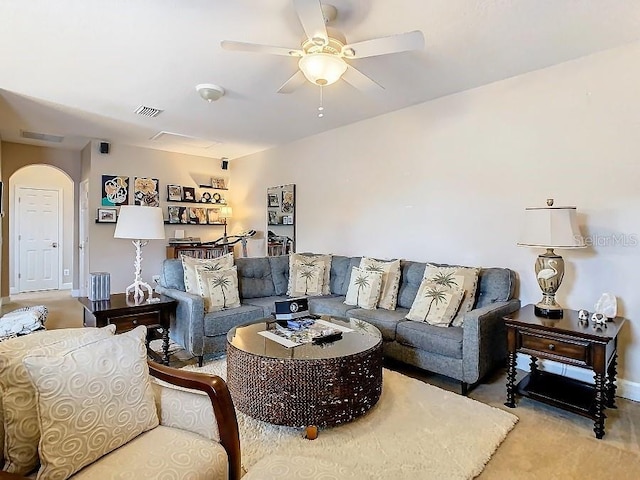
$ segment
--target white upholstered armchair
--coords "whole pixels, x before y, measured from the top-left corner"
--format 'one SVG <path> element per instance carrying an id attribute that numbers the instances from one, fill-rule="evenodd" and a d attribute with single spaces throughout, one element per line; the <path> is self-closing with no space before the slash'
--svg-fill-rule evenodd
<path id="1" fill-rule="evenodd" d="M 0 467 L 0 479 L 38 478 L 42 480 L 71 478 L 75 480 L 120 478 L 124 479 L 187 478 L 197 480 L 240 479 L 241 471 L 238 425 L 231 397 L 224 381 L 219 377 L 174 369 L 151 362 L 147 364 L 144 326 L 120 335 L 113 335 L 113 327 L 45 331 L 0 342 Z"/>

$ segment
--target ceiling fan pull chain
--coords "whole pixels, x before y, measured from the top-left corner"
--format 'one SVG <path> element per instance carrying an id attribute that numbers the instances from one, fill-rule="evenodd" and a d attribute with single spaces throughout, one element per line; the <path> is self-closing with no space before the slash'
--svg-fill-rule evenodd
<path id="1" fill-rule="evenodd" d="M 323 114 L 324 109 L 323 104 L 323 88 L 324 87 L 320 86 L 320 104 L 318 108 L 318 117 L 320 118 L 324 117 L 324 112 Z"/>

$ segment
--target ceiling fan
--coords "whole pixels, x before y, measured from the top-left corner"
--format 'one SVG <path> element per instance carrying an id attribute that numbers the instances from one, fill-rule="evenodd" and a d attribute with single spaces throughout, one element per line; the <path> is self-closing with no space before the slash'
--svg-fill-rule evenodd
<path id="1" fill-rule="evenodd" d="M 321 4 L 319 0 L 292 0 L 307 38 L 302 41 L 301 48 L 289 48 L 226 40 L 221 42 L 221 47 L 227 50 L 263 53 L 297 57 L 299 70 L 280 87 L 277 93 L 291 93 L 307 80 L 321 87 L 332 84 L 341 79 L 364 92 L 375 93 L 385 88 L 383 87 L 350 64 L 350 60 L 420 49 L 424 48 L 424 37 L 421 31 L 415 31 L 348 44 L 343 33 L 325 25 L 335 19 L 337 11 L 333 5 Z"/>

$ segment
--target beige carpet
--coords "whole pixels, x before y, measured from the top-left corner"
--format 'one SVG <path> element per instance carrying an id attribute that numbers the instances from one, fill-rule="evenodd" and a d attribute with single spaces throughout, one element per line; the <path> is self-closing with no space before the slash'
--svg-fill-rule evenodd
<path id="1" fill-rule="evenodd" d="M 316 440 L 310 441 L 303 438 L 301 429 L 270 425 L 238 412 L 243 466 L 248 470 L 261 458 L 268 454 L 313 456 L 342 464 L 361 473 L 362 479 L 469 479 L 478 475 L 518 420 L 515 415 L 424 383 L 385 368 L 383 375 L 383 391 L 380 401 L 368 414 L 346 425 L 322 430 Z M 204 371 L 226 377 L 225 359 L 211 361 L 203 367 L 187 366 L 189 370 Z"/>

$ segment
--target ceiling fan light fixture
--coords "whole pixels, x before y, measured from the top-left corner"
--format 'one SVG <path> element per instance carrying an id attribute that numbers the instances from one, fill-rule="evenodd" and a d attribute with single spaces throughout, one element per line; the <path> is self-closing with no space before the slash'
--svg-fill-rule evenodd
<path id="1" fill-rule="evenodd" d="M 210 103 L 219 99 L 225 94 L 225 90 L 221 87 L 213 84 L 200 84 L 196 86 L 196 90 L 202 98 Z"/>
<path id="2" fill-rule="evenodd" d="M 322 86 L 331 85 L 340 79 L 347 69 L 347 64 L 339 57 L 333 54 L 321 53 L 314 53 L 306 55 L 299 60 L 299 68 L 307 79 L 314 84 Z"/>

